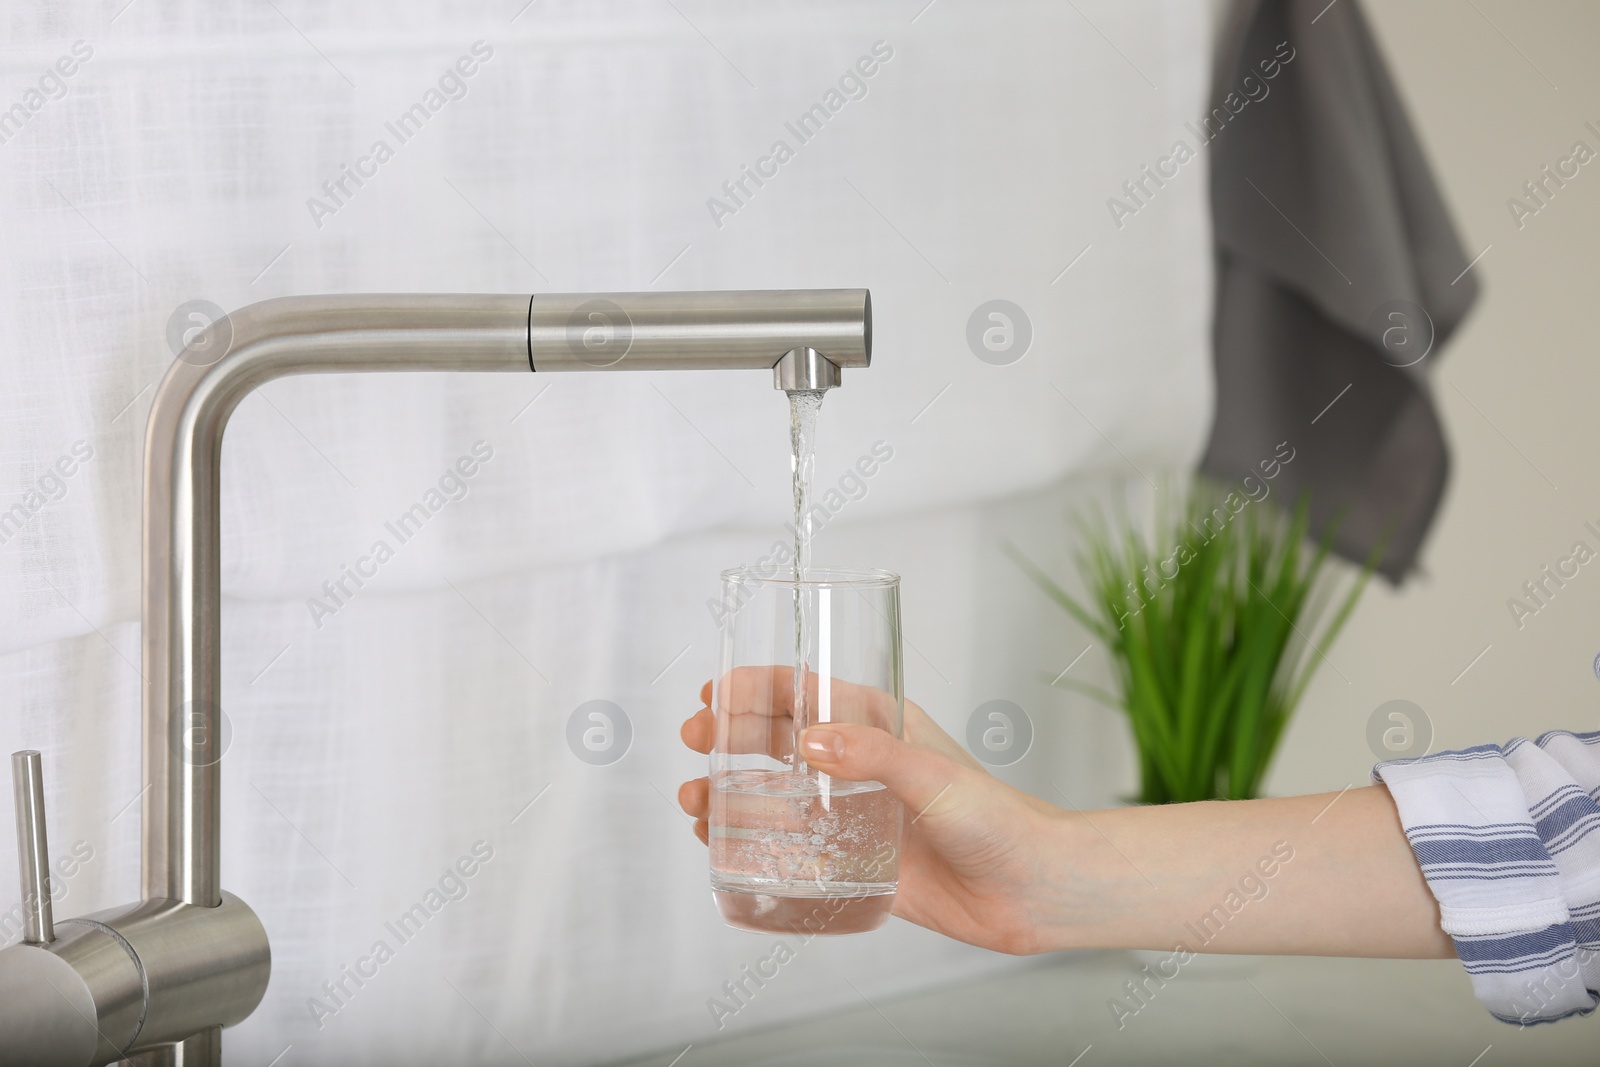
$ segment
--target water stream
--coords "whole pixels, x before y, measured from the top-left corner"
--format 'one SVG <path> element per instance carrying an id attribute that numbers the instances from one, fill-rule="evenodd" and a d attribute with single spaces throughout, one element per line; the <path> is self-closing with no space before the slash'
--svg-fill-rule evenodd
<path id="1" fill-rule="evenodd" d="M 810 672 L 808 655 L 815 608 L 802 583 L 810 568 L 811 528 L 809 499 L 814 466 L 816 419 L 826 392 L 797 390 L 788 392 L 791 417 L 791 462 L 794 517 L 794 550 L 793 554 L 795 647 L 792 700 L 793 744 L 792 767 L 797 775 L 806 773 L 807 768 L 800 750 L 800 735 L 808 725 L 812 712 L 807 699 L 807 683 Z"/>

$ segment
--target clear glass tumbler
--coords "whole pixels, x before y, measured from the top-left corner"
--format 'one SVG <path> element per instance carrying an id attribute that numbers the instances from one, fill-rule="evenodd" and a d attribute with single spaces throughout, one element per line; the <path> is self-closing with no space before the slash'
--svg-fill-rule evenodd
<path id="1" fill-rule="evenodd" d="M 733 927 L 760 932 L 839 934 L 874 930 L 887 920 L 896 893 L 904 815 L 901 803 L 880 783 L 839 780 L 809 768 L 797 751 L 797 738 L 806 727 L 826 722 L 862 723 L 901 736 L 903 699 L 898 576 L 880 571 L 813 570 L 802 581 L 739 567 L 722 573 L 720 668 L 712 690 L 717 732 L 710 757 L 709 845 L 713 894 L 724 920 Z"/>

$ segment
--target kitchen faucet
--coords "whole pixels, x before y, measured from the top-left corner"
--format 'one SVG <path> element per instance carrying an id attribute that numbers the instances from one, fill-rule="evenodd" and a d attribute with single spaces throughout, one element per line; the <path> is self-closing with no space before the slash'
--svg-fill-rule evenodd
<path id="1" fill-rule="evenodd" d="M 244 397 L 267 381 L 298 373 L 457 371 L 771 370 L 779 390 L 819 390 L 839 385 L 841 368 L 870 365 L 871 301 L 866 289 L 822 290 L 535 295 L 361 295 L 290 297 L 255 303 L 214 321 L 190 340 L 158 387 L 148 421 L 143 488 L 142 682 L 143 686 L 142 902 L 76 918 L 56 920 L 52 916 L 41 760 L 35 751 L 14 754 L 13 773 L 26 924 L 23 941 L 0 953 L 0 1067 L 95 1067 L 125 1059 L 144 1067 L 219 1067 L 222 1029 L 248 1018 L 265 996 L 271 967 L 267 933 L 252 909 L 220 886 L 220 774 L 221 444 L 228 418 Z"/>

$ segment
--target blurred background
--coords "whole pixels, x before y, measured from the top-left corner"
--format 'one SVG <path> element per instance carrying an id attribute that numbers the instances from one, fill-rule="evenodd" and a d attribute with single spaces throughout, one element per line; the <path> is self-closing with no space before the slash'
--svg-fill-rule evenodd
<path id="1" fill-rule="evenodd" d="M 816 537 L 817 562 L 887 568 L 903 575 L 907 692 L 959 739 L 980 704 L 1010 700 L 1033 724 L 1027 756 L 995 773 L 1059 805 L 1110 806 L 1134 791 L 1134 758 L 1121 717 L 1054 683 L 1109 678 L 1106 656 L 1001 553 L 1008 540 L 1074 588 L 1072 512 L 1112 501 L 1144 515 L 1157 482 L 1192 471 L 1212 423 L 1212 246 L 1205 156 L 1187 164 L 1134 215 L 1117 220 L 1106 204 L 1207 110 L 1218 2 L 883 0 L 738 5 L 692 0 L 347 3 L 19 0 L 0 13 L 0 515 L 0 746 L 44 751 L 54 852 L 91 855 L 59 890 L 58 917 L 127 899 L 138 869 L 139 475 L 150 396 L 193 312 L 315 292 L 533 292 L 870 286 L 876 315 L 874 366 L 849 373 L 821 410 L 815 490 L 842 501 Z M 224 449 L 224 884 L 258 910 L 274 941 L 273 983 L 260 1010 L 225 1038 L 229 1063 L 862 1063 L 1223 1062 L 1391 1062 L 1402 1044 L 1418 1062 L 1592 1062 L 1592 1023 L 1518 1031 L 1487 1019 L 1455 962 L 1266 961 L 1181 982 L 1122 1032 L 1106 1006 L 1142 961 L 1121 953 L 1018 962 L 946 941 L 900 921 L 873 935 L 814 943 L 730 1019 L 707 1008 L 770 945 L 720 924 L 706 890 L 706 857 L 674 798 L 705 765 L 676 738 L 715 662 L 717 572 L 767 555 L 788 524 L 787 405 L 762 374 L 305 377 L 270 384 L 238 409 Z M 1600 149 L 1600 9 L 1579 1 L 1403 0 L 1366 9 L 1484 293 L 1429 373 L 1454 462 L 1445 500 L 1412 580 L 1370 588 L 1289 729 L 1266 792 L 1334 791 L 1368 780 L 1372 715 L 1389 700 L 1411 701 L 1434 750 L 1600 724 L 1600 568 L 1586 566 L 1530 617 L 1507 606 L 1600 523 L 1590 407 L 1600 388 L 1591 293 L 1600 277 L 1600 181 L 1587 166 L 1531 217 L 1507 205 L 1580 140 Z M 401 915 L 435 889 L 452 899 L 370 979 L 334 990 Z M 584 759 L 566 741 L 573 712 L 599 699 L 621 710 L 627 738 L 607 763 Z M 969 342 L 969 321 L 995 299 L 1016 305 L 1031 337 L 1002 361 Z M 403 545 L 386 527 L 473 454 L 479 470 Z M 394 550 L 373 579 L 329 591 L 380 540 Z M 782 141 L 792 150 L 763 183 L 736 184 Z M 487 855 L 473 878 L 439 889 L 458 858 Z M 892 456 L 859 483 L 846 474 L 873 450 Z M 801 138 L 792 127 L 819 102 L 830 116 Z M 0 887 L 13 887 L 12 850 L 0 840 Z"/>

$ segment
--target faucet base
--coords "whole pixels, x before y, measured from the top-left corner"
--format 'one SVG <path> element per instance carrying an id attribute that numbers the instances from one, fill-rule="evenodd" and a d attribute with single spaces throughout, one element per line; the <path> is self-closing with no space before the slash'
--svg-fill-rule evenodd
<path id="1" fill-rule="evenodd" d="M 206 1058 L 213 1041 L 206 1032 L 241 1022 L 261 1003 L 270 977 L 270 952 L 265 929 L 250 907 L 227 892 L 215 909 L 160 899 L 56 923 L 58 937 L 47 945 L 22 943 L 0 953 L 0 1061 L 1 1067 L 101 1067 L 140 1051 L 156 1049 L 159 1064 L 214 1067 L 221 1057 Z M 180 1060 L 159 1059 L 176 1041 Z"/>

